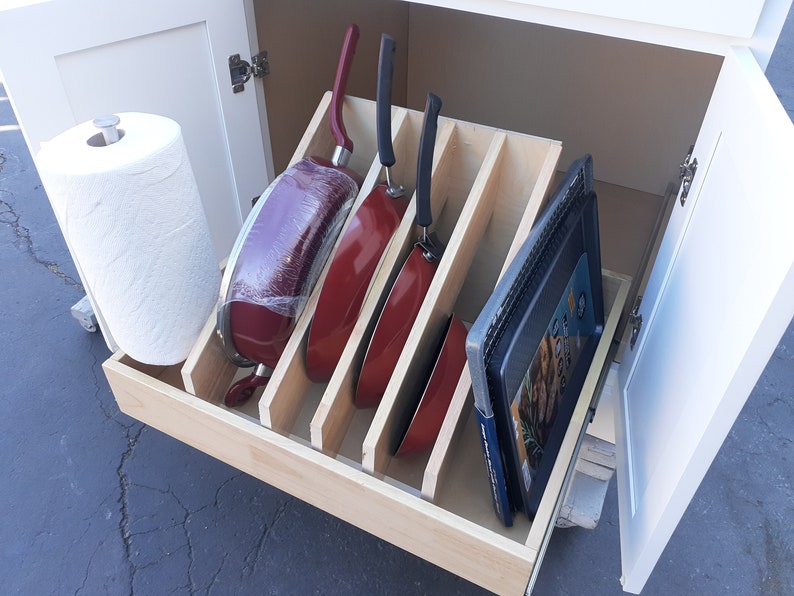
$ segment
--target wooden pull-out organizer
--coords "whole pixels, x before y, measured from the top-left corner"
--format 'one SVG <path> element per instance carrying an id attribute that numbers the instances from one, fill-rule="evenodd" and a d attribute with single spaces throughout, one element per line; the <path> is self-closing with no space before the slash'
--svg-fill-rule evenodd
<path id="1" fill-rule="evenodd" d="M 436 231 L 447 248 L 383 400 L 376 410 L 358 410 L 352 405 L 357 373 L 383 301 L 419 231 L 414 222 L 415 206 L 411 203 L 382 261 L 352 336 L 329 384 L 314 384 L 305 375 L 304 358 L 308 329 L 318 296 L 315 290 L 268 385 L 241 409 L 231 410 L 221 404 L 232 379 L 246 373 L 225 361 L 212 316 L 185 364 L 159 368 L 138 363 L 119 351 L 103 364 L 121 411 L 305 501 L 482 586 L 498 592 L 523 593 L 552 528 L 588 417 L 588 409 L 628 294 L 629 279 L 604 272 L 606 327 L 535 521 L 518 514 L 512 528 L 504 528 L 494 515 L 473 409 L 470 376 L 464 369 L 440 434 L 431 452 L 407 458 L 392 458 L 389 447 L 397 413 L 414 399 L 407 388 L 432 355 L 431 340 L 452 311 L 468 324 L 474 321 L 515 251 L 526 238 L 546 196 L 562 148 L 558 142 L 442 118 L 439 123 L 433 166 L 432 200 Z M 350 166 L 365 176 L 358 202 L 385 176 L 376 155 L 374 102 L 348 97 L 345 102 L 344 122 L 356 146 Z M 394 107 L 392 127 L 397 163 L 391 171 L 412 195 L 422 114 Z M 325 95 L 292 160 L 308 155 L 331 155 L 333 144 L 328 125 L 329 94 Z"/>

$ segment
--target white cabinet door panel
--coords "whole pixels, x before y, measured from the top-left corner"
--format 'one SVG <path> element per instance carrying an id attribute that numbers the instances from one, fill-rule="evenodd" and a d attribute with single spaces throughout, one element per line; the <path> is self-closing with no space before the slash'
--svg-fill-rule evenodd
<path id="1" fill-rule="evenodd" d="M 244 0 L 179 0 L 167 2 L 145 0 L 129 3 L 111 3 L 98 0 L 54 0 L 0 12 L 0 70 L 34 159 L 42 142 L 79 123 L 104 113 L 141 110 L 171 117 L 180 123 L 207 215 L 219 261 L 227 255 L 249 208 L 251 199 L 261 193 L 272 176 L 269 141 L 264 123 L 264 104 L 260 108 L 254 81 L 249 82 L 244 93 L 232 94 L 227 62 L 229 54 L 240 53 L 247 59 L 251 53 Z"/>
<path id="2" fill-rule="evenodd" d="M 272 177 L 272 163 L 262 87 L 250 80 L 244 93 L 232 93 L 227 56 L 237 53 L 249 58 L 256 43 L 254 29 L 246 23 L 246 12 L 252 11 L 251 0 L 141 0 L 134 2 L 106 2 L 102 0 L 53 0 L 0 11 L 0 70 L 34 161 L 41 144 L 73 126 L 102 114 L 136 111 L 165 115 L 180 123 L 219 262 L 226 257 L 251 206 L 251 199 L 262 192 Z M 118 348 L 89 289 L 87 291 L 110 349 Z M 77 270 L 83 277 L 79 259 L 72 253 Z"/>
<path id="3" fill-rule="evenodd" d="M 620 402 L 616 416 L 621 538 L 625 590 L 635 592 L 641 589 L 794 313 L 794 244 L 791 233 L 794 211 L 788 172 L 794 162 L 794 128 L 750 51 L 743 47 L 727 56 L 693 153 L 700 163 L 686 204 L 676 204 L 639 311 L 645 322 L 634 350 L 628 350 L 620 369 Z"/>

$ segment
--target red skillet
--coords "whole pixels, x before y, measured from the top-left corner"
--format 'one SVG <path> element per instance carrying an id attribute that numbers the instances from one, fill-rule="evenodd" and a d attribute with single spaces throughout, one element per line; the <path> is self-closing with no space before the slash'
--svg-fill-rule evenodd
<path id="1" fill-rule="evenodd" d="M 359 377 L 355 398 L 356 406 L 362 408 L 374 407 L 379 405 L 431 282 L 444 248 L 432 234 L 428 234 L 428 228 L 432 223 L 430 194 L 433 154 L 441 101 L 436 95 L 428 93 L 418 157 L 416 193 L 416 223 L 423 227 L 423 236 L 415 245 L 405 262 L 389 294 L 369 344 Z"/>
<path id="2" fill-rule="evenodd" d="M 391 138 L 391 93 L 395 40 L 383 33 L 380 50 L 377 95 L 377 137 L 379 158 L 386 171 L 386 181 L 375 186 L 353 215 L 334 255 L 319 296 L 307 343 L 306 362 L 307 375 L 313 382 L 325 382 L 329 381 L 353 329 L 371 281 L 382 255 L 408 207 L 403 187 L 393 182 L 390 169 L 396 161 Z"/>
<path id="3" fill-rule="evenodd" d="M 238 366 L 256 366 L 255 372 L 232 386 L 225 397 L 226 406 L 236 406 L 250 398 L 256 388 L 265 384 L 283 351 L 295 324 L 363 180 L 357 173 L 346 167 L 353 149 L 353 143 L 347 135 L 342 118 L 343 99 L 359 33 L 357 25 L 350 25 L 347 30 L 336 74 L 330 109 L 331 130 L 337 145 L 332 161 L 314 156 L 302 159 L 277 177 L 264 192 L 249 215 L 232 250 L 222 282 L 217 317 L 217 327 L 226 355 Z"/>
<path id="4" fill-rule="evenodd" d="M 404 456 L 424 451 L 433 445 L 438 436 L 462 372 L 466 362 L 465 346 L 467 330 L 461 321 L 453 314 L 448 322 L 437 356 L 431 364 L 429 378 L 413 415 L 401 428 L 401 433 L 398 437 L 396 456 Z"/>

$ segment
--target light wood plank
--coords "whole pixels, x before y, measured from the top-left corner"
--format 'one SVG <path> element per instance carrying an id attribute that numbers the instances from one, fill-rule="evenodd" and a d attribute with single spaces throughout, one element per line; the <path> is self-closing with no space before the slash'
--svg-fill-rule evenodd
<path id="1" fill-rule="evenodd" d="M 547 197 L 550 181 L 554 176 L 561 149 L 560 143 L 535 138 L 508 134 L 504 157 L 501 164 L 496 193 L 494 214 L 482 239 L 455 306 L 456 311 L 463 320 L 474 321 L 517 251 L 526 239 Z"/>
<path id="2" fill-rule="evenodd" d="M 442 509 L 282 435 L 261 426 L 247 418 L 194 397 L 125 364 L 117 356 L 106 361 L 103 366 L 121 411 L 173 437 L 402 548 L 493 591 L 518 593 L 522 592 L 536 559 L 535 550 Z"/>
<path id="3" fill-rule="evenodd" d="M 501 268 L 499 279 L 503 276 L 509 265 L 527 238 L 543 205 L 551 192 L 550 184 L 553 179 L 562 148 L 558 143 L 552 143 L 540 169 L 536 183 L 532 190 L 528 203 L 519 223 L 509 250 Z"/>
<path id="4" fill-rule="evenodd" d="M 196 343 L 189 354 L 181 370 L 182 379 L 187 392 L 201 398 L 214 403 L 222 402 L 226 391 L 228 390 L 237 371 L 237 367 L 228 360 L 216 332 L 216 316 L 214 311 L 205 324 Z"/>
<path id="5" fill-rule="evenodd" d="M 474 406 L 473 397 L 471 390 L 471 379 L 469 367 L 465 366 L 463 371 L 456 387 L 452 400 L 424 471 L 421 492 L 423 498 L 431 502 L 436 502 L 437 492 L 442 481 L 448 472 L 456 451 L 457 444 Z"/>

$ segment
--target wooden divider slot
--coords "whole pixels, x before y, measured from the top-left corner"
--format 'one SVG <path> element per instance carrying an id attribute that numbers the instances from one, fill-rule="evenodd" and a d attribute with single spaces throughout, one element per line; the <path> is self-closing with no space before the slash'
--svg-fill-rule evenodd
<path id="1" fill-rule="evenodd" d="M 517 251 L 526 239 L 548 193 L 549 183 L 554 176 L 561 149 L 560 145 L 554 144 L 550 146 L 533 138 L 508 135 L 504 152 L 496 178 L 499 182 L 493 190 L 497 207 L 483 236 L 455 305 L 455 312 L 465 321 L 472 323 L 476 318 Z M 473 406 L 470 372 L 467 367 L 462 374 L 440 432 L 424 471 L 421 489 L 424 498 L 434 502 L 439 485 L 456 450 L 456 446 Z"/>
<path id="2" fill-rule="evenodd" d="M 179 365 L 175 365 L 169 366 L 145 364 L 138 361 L 132 358 L 128 355 L 120 351 L 111 355 L 110 359 L 118 362 L 127 367 L 132 368 L 149 377 L 159 379 L 165 377 L 174 378 L 173 369 L 180 369 Z"/>
<path id="3" fill-rule="evenodd" d="M 379 315 L 391 287 L 420 232 L 414 221 L 416 209 L 413 196 L 405 213 L 380 264 L 349 340 L 311 423 L 311 440 L 314 447 L 328 454 L 336 454 L 343 450 L 344 455 L 356 461 L 360 460 L 361 442 L 374 414 L 374 410 L 357 410 L 354 404 L 354 396 L 360 368 Z M 423 116 L 420 112 L 406 110 L 405 123 L 395 141 L 395 153 L 399 164 L 402 157 L 406 173 L 402 179 L 410 179 L 414 185 L 419 141 Z M 456 136 L 455 122 L 441 119 L 434 154 L 433 177 L 447 178 L 451 166 Z M 431 202 L 434 214 L 444 209 L 447 196 L 444 192 L 445 186 L 431 187 Z M 352 426 L 360 430 L 348 438 L 348 431 L 354 420 L 359 423 Z M 341 450 L 345 438 L 352 448 Z"/>
<path id="4" fill-rule="evenodd" d="M 452 309 L 480 239 L 493 213 L 492 191 L 497 182 L 495 177 L 506 138 L 504 133 L 491 133 L 491 138 L 483 159 L 479 161 L 473 182 L 465 191 L 463 208 L 448 242 L 419 314 L 401 354 L 399 361 L 362 446 L 362 467 L 369 473 L 385 474 L 396 445 L 396 435 L 407 421 L 408 414 L 415 406 L 436 348 L 446 319 L 452 314 Z M 404 482 L 415 482 L 413 466 L 396 462 L 396 468 L 390 474 Z M 453 182 L 449 185 L 451 192 L 464 190 Z M 454 198 L 460 204 L 459 195 Z"/>
<path id="5" fill-rule="evenodd" d="M 450 468 L 460 451 L 457 447 L 474 407 L 470 372 L 467 365 L 463 370 L 438 437 L 428 459 L 422 478 L 421 493 L 424 499 L 435 502 L 440 485 L 447 480 Z M 478 431 L 475 426 L 473 437 L 478 437 Z M 484 462 L 481 472 L 485 473 Z"/>
<path id="6" fill-rule="evenodd" d="M 331 262 L 329 257 L 307 302 L 297 321 L 289 341 L 266 386 L 259 401 L 259 419 L 263 425 L 284 434 L 294 433 L 309 439 L 308 421 L 322 395 L 324 388 L 315 386 L 306 374 L 305 355 L 309 329 L 319 296 L 319 292 Z M 370 101 L 346 97 L 344 107 L 344 114 L 347 131 L 353 142 L 355 159 L 351 159 L 350 166 L 365 177 L 354 206 L 358 204 L 378 182 L 381 167 L 376 158 L 376 144 L 372 130 L 375 119 L 375 103 Z M 307 151 L 319 145 L 315 139 L 331 139 L 329 127 L 314 130 L 314 136 L 306 144 Z M 303 410 L 310 410 L 302 415 L 308 420 L 297 429 L 296 423 Z M 327 118 L 327 114 L 322 118 L 313 118 L 312 122 L 319 121 L 321 127 Z"/>
<path id="7" fill-rule="evenodd" d="M 422 490 L 426 498 L 433 498 L 434 486 L 468 414 L 464 406 L 470 391 L 470 380 L 466 370 L 458 384 L 444 425 L 432 452 L 422 457 L 414 457 L 413 465 L 391 455 L 421 392 L 416 371 L 421 371 L 447 318 L 453 312 L 466 323 L 473 322 L 490 294 L 514 244 L 527 235 L 544 199 L 549 182 L 554 172 L 561 148 L 559 144 L 532 137 L 497 133 L 467 202 L 468 213 L 461 220 L 455 234 L 460 234 L 453 258 L 444 265 L 445 256 L 388 389 L 363 446 L 362 464 L 365 471 L 397 478 Z"/>
<path id="8" fill-rule="evenodd" d="M 221 403 L 225 392 L 228 390 L 238 369 L 224 354 L 223 349 L 216 332 L 217 324 L 214 310 L 205 324 L 198 338 L 181 369 L 183 383 L 187 392 L 200 398 L 213 403 Z"/>
<path id="9" fill-rule="evenodd" d="M 528 547 L 540 549 L 548 528 L 553 525 L 558 501 L 562 498 L 563 482 L 569 467 L 575 464 L 579 434 L 586 425 L 588 410 L 601 371 L 613 342 L 615 328 L 625 305 L 630 283 L 630 279 L 604 270 L 603 278 L 605 310 L 605 328 L 588 376 L 579 395 L 578 402 L 569 428 L 534 520 L 530 523 L 524 514 L 514 515 L 514 527 L 506 531 L 509 535 L 525 542 Z M 472 404 L 469 389 L 463 414 L 459 419 L 452 422 L 462 427 L 457 434 L 453 453 L 447 453 L 445 464 L 436 478 L 432 498 L 425 494 L 429 483 L 428 474 L 436 454 L 432 455 L 426 471 L 422 497 L 477 524 L 498 531 L 504 530 L 494 515 L 478 432 L 476 417 L 471 415 Z M 462 394 L 460 383 L 457 394 Z"/>
<path id="10" fill-rule="evenodd" d="M 492 219 L 482 238 L 471 265 L 471 273 L 467 276 L 455 309 L 463 320 L 473 322 L 516 253 L 527 237 L 549 193 L 549 184 L 555 173 L 562 147 L 559 143 L 529 136 L 508 135 L 493 198 L 497 205 Z"/>
<path id="11" fill-rule="evenodd" d="M 505 528 L 494 513 L 492 498 L 478 433 L 477 417 L 472 415 L 464 415 L 459 419 L 463 427 L 457 436 L 454 453 L 439 483 L 432 502 L 440 507 L 472 521 L 478 525 L 509 537 L 523 544 L 527 539 L 533 523 L 523 514 L 514 515 L 512 527 Z"/>
<path id="12" fill-rule="evenodd" d="M 241 369 L 232 364 L 225 356 L 222 345 L 216 335 L 216 313 L 212 312 L 181 369 L 182 382 L 187 392 L 212 403 L 222 404 L 226 392 L 233 382 L 250 373 L 250 369 Z M 376 146 L 369 129 L 363 121 L 374 120 L 374 112 L 369 101 L 346 96 L 343 106 L 344 117 L 348 125 L 348 131 L 355 144 L 355 154 L 358 159 L 351 162 L 351 167 L 356 171 L 365 172 L 372 161 Z M 324 94 L 290 162 L 290 166 L 307 156 L 316 155 L 329 157 L 333 154 L 334 141 L 330 131 L 329 114 L 331 91 Z M 248 403 L 238 410 L 253 415 L 253 408 Z M 259 390 L 255 397 L 263 392 Z"/>

